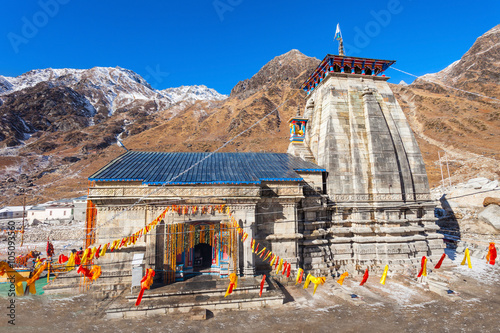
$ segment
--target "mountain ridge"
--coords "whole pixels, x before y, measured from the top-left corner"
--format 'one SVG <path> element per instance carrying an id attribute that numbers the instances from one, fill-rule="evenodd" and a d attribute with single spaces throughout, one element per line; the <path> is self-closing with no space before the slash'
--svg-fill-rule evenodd
<path id="1" fill-rule="evenodd" d="M 225 96 L 205 86 L 170 88 L 167 93 L 152 88 L 150 84 L 138 74 L 130 70 L 119 67 L 94 67 L 90 69 L 72 69 L 68 68 L 56 69 L 51 68 L 32 70 L 15 77 L 0 76 L 0 111 L 4 113 L 5 122 L 0 128 L 0 145 L 9 146 L 19 145 L 28 134 L 33 134 L 41 130 L 46 130 L 54 127 L 48 126 L 40 126 L 40 122 L 32 124 L 28 118 L 36 117 L 40 112 L 49 114 L 50 110 L 45 110 L 45 106 L 28 101 L 41 96 L 61 95 L 58 91 L 58 86 L 74 97 L 58 100 L 50 99 L 50 107 L 55 107 L 59 109 L 71 109 L 83 107 L 91 111 L 86 115 L 90 118 L 86 126 L 102 122 L 109 118 L 114 114 L 122 112 L 129 113 L 141 112 L 151 114 L 170 107 L 179 101 L 212 100 L 223 100 Z M 27 100 L 22 111 L 16 100 Z M 52 121 L 44 119 L 45 123 L 61 122 L 53 117 Z M 65 111 L 65 115 L 78 113 L 78 110 Z M 27 125 L 20 127 L 20 123 Z M 75 119 L 65 119 L 71 121 Z"/>
<path id="2" fill-rule="evenodd" d="M 111 116 L 104 114 L 102 109 L 96 108 L 95 124 L 69 130 L 39 131 L 26 140 L 24 146 L 0 149 L 0 166 L 5 179 L 9 177 L 16 178 L 16 183 L 2 183 L 2 198 L 12 198 L 10 204 L 19 203 L 19 189 L 23 177 L 32 184 L 29 202 L 41 202 L 47 198 L 58 198 L 81 195 L 86 192 L 88 176 L 122 153 L 123 149 L 114 144 L 118 135 L 128 149 L 158 151 L 208 152 L 223 147 L 220 151 L 285 152 L 289 143 L 288 120 L 299 110 L 303 110 L 306 95 L 299 86 L 319 63 L 318 59 L 304 55 L 295 49 L 272 59 L 250 78 L 238 82 L 227 99 L 181 101 L 160 108 L 155 100 L 124 107 L 114 111 Z M 437 185 L 441 180 L 439 160 L 439 152 L 448 158 L 453 181 L 462 182 L 472 177 L 483 176 L 490 178 L 500 177 L 499 162 L 500 140 L 495 140 L 500 132 L 500 116 L 498 105 L 473 95 L 463 93 L 420 78 L 409 85 L 390 85 L 408 119 L 422 151 L 431 185 Z M 498 62 L 500 58 L 494 45 L 498 34 L 496 26 L 493 31 L 480 37 L 470 49 L 488 50 L 477 57 L 473 54 L 461 57 L 463 65 L 475 59 L 482 64 L 456 74 L 455 65 L 449 66 L 447 75 L 462 75 L 455 81 L 446 81 L 446 85 L 456 85 L 462 89 L 488 94 L 497 91 L 499 84 L 493 79 L 475 81 L 482 69 Z M 59 87 L 41 87 L 39 94 L 48 93 Z M 71 114 L 64 117 L 74 117 L 77 126 L 78 114 Z M 29 126 L 18 120 L 17 127 Z M 76 95 L 84 90 L 74 89 Z M 19 177 L 19 168 L 25 176 Z"/>

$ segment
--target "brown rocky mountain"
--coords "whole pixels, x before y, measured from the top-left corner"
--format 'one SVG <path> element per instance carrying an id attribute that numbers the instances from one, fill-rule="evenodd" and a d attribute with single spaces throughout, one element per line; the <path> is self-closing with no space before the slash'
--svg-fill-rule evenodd
<path id="1" fill-rule="evenodd" d="M 438 73 L 424 75 L 408 86 L 391 85 L 398 98 L 416 135 L 425 160 L 431 184 L 437 185 L 441 180 L 441 172 L 438 160 L 438 151 L 448 159 L 453 183 L 461 182 L 473 177 L 482 176 L 492 179 L 500 176 L 500 50 L 500 24 L 477 39 L 471 48 L 457 61 Z M 487 98 L 450 88 L 451 87 L 484 95 L 494 98 Z M 447 177 L 447 169 L 444 176 Z"/>
<path id="2" fill-rule="evenodd" d="M 20 144 L 21 140 L 25 140 L 28 133 L 35 133 L 39 131 L 50 132 L 79 130 L 90 125 L 91 119 L 96 112 L 92 105 L 81 95 L 69 87 L 59 86 L 54 87 L 49 82 L 42 82 L 32 87 L 14 92 L 4 97 L 3 104 L 0 109 L 4 113 L 2 121 L 0 125 L 0 140 L 8 147 Z"/>
<path id="3" fill-rule="evenodd" d="M 85 194 L 87 187 L 87 177 L 114 158 L 123 153 L 123 149 L 114 144 L 118 135 L 129 149 L 151 151 L 214 151 L 232 139 L 221 151 L 263 151 L 286 152 L 289 134 L 288 120 L 299 108 L 303 111 L 305 94 L 299 87 L 320 61 L 315 58 L 307 57 L 295 49 L 273 59 L 251 78 L 240 82 L 234 87 L 229 98 L 215 101 L 182 101 L 172 105 L 124 108 L 117 110 L 90 126 L 76 126 L 55 131 L 46 130 L 37 132 L 22 146 L 0 149 L 0 167 L 4 176 L 0 205 L 21 203 L 20 190 L 28 187 L 28 202 L 33 203 Z M 498 102 L 447 88 L 443 84 L 499 98 L 498 66 L 499 62 L 498 26 L 479 38 L 461 60 L 439 73 L 422 77 L 409 86 L 391 85 L 415 133 L 424 157 L 432 186 L 438 185 L 441 178 L 437 151 L 442 151 L 448 157 L 454 181 L 462 181 L 478 175 L 494 178 L 499 176 L 500 122 Z M 78 119 L 78 113 L 68 112 L 67 117 Z M 250 129 L 238 135 L 266 115 L 268 116 Z M 71 88 L 82 96 L 86 93 Z M 5 104 L 7 99 L 4 92 L 2 97 Z M 14 107 L 15 102 L 11 102 L 8 107 Z M 41 118 L 50 116 L 42 113 Z M 99 104 L 95 108 L 98 114 Z"/>
<path id="4" fill-rule="evenodd" d="M 318 59 L 307 57 L 295 49 L 273 59 L 251 78 L 240 82 L 233 88 L 230 98 L 219 104 L 213 104 L 208 108 L 206 103 L 197 103 L 186 108 L 172 117 L 172 110 L 167 110 L 159 115 L 159 119 L 164 120 L 162 124 L 141 133 L 129 139 L 125 139 L 125 144 L 132 149 L 151 149 L 167 151 L 213 151 L 232 138 L 281 105 L 277 111 L 271 114 L 261 122 L 237 138 L 225 147 L 224 151 L 286 151 L 289 137 L 288 121 L 290 117 L 296 113 L 298 107 L 303 108 L 305 93 L 298 88 L 311 72 L 319 63 Z"/>

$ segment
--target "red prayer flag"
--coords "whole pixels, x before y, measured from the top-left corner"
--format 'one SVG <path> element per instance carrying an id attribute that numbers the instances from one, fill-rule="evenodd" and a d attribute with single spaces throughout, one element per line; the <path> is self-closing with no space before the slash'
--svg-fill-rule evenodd
<path id="1" fill-rule="evenodd" d="M 264 273 L 260 286 L 260 291 L 259 295 L 261 298 L 262 294 L 264 285 L 266 276 Z"/>
<path id="2" fill-rule="evenodd" d="M 369 271 L 370 270 L 366 269 L 362 280 L 360 284 L 360 286 L 363 286 L 366 282 L 369 276 Z"/>
<path id="3" fill-rule="evenodd" d="M 75 266 L 79 266 L 81 263 L 81 259 L 79 255 L 78 254 L 77 252 L 75 255 Z"/>
<path id="4" fill-rule="evenodd" d="M 285 260 L 284 266 L 283 264 L 283 268 L 282 275 L 284 275 L 285 274 L 288 266 L 287 267 L 288 264 Z"/>
<path id="5" fill-rule="evenodd" d="M 434 269 L 439 269 L 446 256 L 446 255 L 447 254 L 443 253 L 440 259 L 436 265 L 435 265 Z"/>
<path id="6" fill-rule="evenodd" d="M 493 243 L 492 241 L 489 245 L 488 253 L 486 257 L 487 263 L 492 264 L 490 265 L 495 265 L 495 261 L 497 257 L 497 252 L 494 241 Z"/>
<path id="7" fill-rule="evenodd" d="M 303 270 L 300 270 L 300 275 L 298 281 L 299 284 L 302 283 L 303 276 L 304 272 Z"/>
<path id="8" fill-rule="evenodd" d="M 101 247 L 103 245 L 99 245 L 99 246 L 96 251 L 94 256 L 96 260 L 97 259 L 98 259 L 100 255 Z"/>
<path id="9" fill-rule="evenodd" d="M 58 258 L 58 263 L 61 264 L 62 264 L 68 261 L 69 258 L 63 254 L 61 254 Z"/>
<path id="10" fill-rule="evenodd" d="M 426 258 L 427 257 L 423 256 L 421 262 L 421 269 L 417 277 L 421 277 L 423 273 L 424 266 L 425 264 Z"/>

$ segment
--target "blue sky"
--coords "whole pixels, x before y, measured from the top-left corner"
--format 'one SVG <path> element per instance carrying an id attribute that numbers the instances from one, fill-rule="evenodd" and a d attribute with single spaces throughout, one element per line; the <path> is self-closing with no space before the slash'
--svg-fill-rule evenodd
<path id="1" fill-rule="evenodd" d="M 480 35 L 500 23 L 500 2 L 496 0 L 476 1 L 459 1 L 395 0 L 346 2 L 313 0 L 306 1 L 216 0 L 152 1 L 49 0 L 31 1 L 4 1 L 0 15 L 0 75 L 16 76 L 32 69 L 52 67 L 89 68 L 96 66 L 118 66 L 130 69 L 145 77 L 154 88 L 161 89 L 183 85 L 203 84 L 227 94 L 237 82 L 250 77 L 271 59 L 292 49 L 298 49 L 304 54 L 322 59 L 327 53 L 337 53 L 337 43 L 333 41 L 336 24 L 340 23 L 348 55 L 397 60 L 395 67 L 419 75 L 440 70 L 463 55 Z M 412 81 L 411 77 L 389 69 L 386 74 L 391 77 L 391 82 Z"/>

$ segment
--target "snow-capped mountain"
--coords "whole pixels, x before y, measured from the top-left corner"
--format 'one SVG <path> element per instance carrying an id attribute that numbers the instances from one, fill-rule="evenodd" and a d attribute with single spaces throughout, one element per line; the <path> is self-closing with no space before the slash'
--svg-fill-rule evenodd
<path id="1" fill-rule="evenodd" d="M 74 90 L 85 97 L 94 108 L 100 113 L 110 115 L 116 111 L 134 104 L 142 102 L 157 101 L 159 103 L 158 107 L 165 107 L 171 105 L 172 101 L 159 93 L 154 89 L 139 75 L 132 71 L 122 68 L 96 67 L 88 70 L 74 69 L 50 69 L 33 70 L 16 77 L 0 77 L 0 95 L 6 95 L 14 92 L 18 92 L 32 88 L 43 82 L 48 82 L 53 87 L 58 87 L 62 86 L 70 88 Z"/>
<path id="2" fill-rule="evenodd" d="M 218 101 L 226 99 L 229 96 L 222 94 L 218 93 L 216 90 L 209 88 L 204 85 L 195 85 L 193 86 L 183 86 L 175 88 L 171 88 L 165 89 L 160 91 L 160 93 L 169 98 L 175 103 L 182 101 L 210 100 Z"/>
<path id="3" fill-rule="evenodd" d="M 460 60 L 456 60 L 445 68 L 439 72 L 435 73 L 429 73 L 422 76 L 420 78 L 425 80 L 434 81 L 445 82 L 449 82 L 455 79 L 452 75 L 456 67 Z"/>
<path id="4" fill-rule="evenodd" d="M 54 131 L 79 129 L 99 123 L 118 113 L 127 112 L 142 116 L 149 115 L 168 108 L 180 101 L 191 102 L 199 100 L 222 100 L 228 97 L 204 86 L 186 86 L 159 91 L 151 87 L 149 83 L 137 73 L 123 68 L 95 67 L 90 69 L 54 69 L 50 68 L 33 70 L 16 77 L 10 77 L 0 76 L 0 111 L 3 115 L 3 123 L 0 127 L 0 142 L 9 137 L 7 145 L 17 145 L 26 135 L 39 131 Z"/>
<path id="5" fill-rule="evenodd" d="M 63 86 L 68 87 L 84 95 L 95 109 L 102 112 L 104 107 L 109 115 L 133 103 L 144 101 L 154 101 L 157 109 L 164 108 L 180 101 L 213 100 L 222 100 L 228 97 L 202 85 L 176 87 L 159 91 L 151 87 L 149 83 L 138 74 L 130 70 L 118 67 L 114 68 L 106 67 L 95 67 L 87 70 L 79 69 L 38 69 L 27 72 L 17 77 L 5 77 L 0 75 L 0 96 L 32 87 L 42 82 L 50 82 L 52 86 Z"/>

